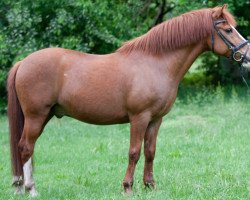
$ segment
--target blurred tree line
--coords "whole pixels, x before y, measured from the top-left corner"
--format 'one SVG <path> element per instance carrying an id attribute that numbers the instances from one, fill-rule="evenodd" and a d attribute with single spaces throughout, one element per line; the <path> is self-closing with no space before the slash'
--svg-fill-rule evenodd
<path id="1" fill-rule="evenodd" d="M 250 37 L 250 32 L 249 25 L 250 17 L 249 12 L 250 4 L 250 0 L 221 0 L 217 1 L 209 0 L 141 0 L 58 0 L 19 0 L 15 1 L 9 0 L 0 0 L 0 93 L 1 99 L 6 98 L 5 84 L 8 70 L 16 61 L 20 60 L 32 52 L 47 47 L 62 47 L 86 52 L 103 54 L 112 52 L 116 49 L 125 41 L 138 36 L 144 33 L 152 27 L 157 24 L 188 11 L 208 7 L 212 7 L 226 3 L 229 5 L 229 10 L 236 16 L 238 23 L 238 29 L 244 37 Z M 227 84 L 239 81 L 239 73 L 238 68 L 224 58 L 220 58 L 210 53 L 206 53 L 201 56 L 201 61 L 199 65 L 205 75 L 206 84 L 217 84 L 218 82 Z"/>

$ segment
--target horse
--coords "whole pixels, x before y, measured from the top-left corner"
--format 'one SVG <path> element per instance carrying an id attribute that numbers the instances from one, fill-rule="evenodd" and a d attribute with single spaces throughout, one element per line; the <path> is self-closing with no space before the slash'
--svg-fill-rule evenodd
<path id="1" fill-rule="evenodd" d="M 27 192 L 31 197 L 38 194 L 36 190 L 32 172 L 32 156 L 34 151 L 35 143 L 49 120 L 54 116 L 59 117 L 68 116 L 87 123 L 102 125 L 130 123 L 130 143 L 128 155 L 128 165 L 123 184 L 125 194 L 130 194 L 132 190 L 135 167 L 140 157 L 142 142 L 144 142 L 144 150 L 145 160 L 143 180 L 146 187 L 154 188 L 155 184 L 153 176 L 153 164 L 155 155 L 157 134 L 163 118 L 170 110 L 176 98 L 179 84 L 191 65 L 200 54 L 206 51 L 212 51 L 219 55 L 231 57 L 245 67 L 250 67 L 249 42 L 240 35 L 235 28 L 236 24 L 234 17 L 228 10 L 227 5 L 211 8 L 207 8 L 188 12 L 159 24 L 141 36 L 126 42 L 118 49 L 110 54 L 102 55 L 91 54 L 60 48 L 48 48 L 34 52 L 14 65 L 9 72 L 7 83 L 8 97 L 8 117 L 9 121 L 11 156 L 13 179 L 13 185 L 17 194 Z"/>

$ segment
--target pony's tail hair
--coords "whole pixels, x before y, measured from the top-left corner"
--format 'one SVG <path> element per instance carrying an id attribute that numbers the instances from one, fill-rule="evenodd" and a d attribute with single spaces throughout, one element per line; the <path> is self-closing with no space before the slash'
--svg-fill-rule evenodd
<path id="1" fill-rule="evenodd" d="M 20 61 L 13 66 L 9 73 L 7 82 L 8 100 L 8 117 L 9 121 L 10 143 L 11 156 L 12 168 L 12 172 L 14 176 L 23 176 L 23 168 L 21 159 L 21 155 L 18 149 L 18 144 L 20 140 L 22 133 L 24 125 L 24 116 L 17 95 L 15 86 L 16 74 L 17 71 L 21 63 L 21 61 Z"/>

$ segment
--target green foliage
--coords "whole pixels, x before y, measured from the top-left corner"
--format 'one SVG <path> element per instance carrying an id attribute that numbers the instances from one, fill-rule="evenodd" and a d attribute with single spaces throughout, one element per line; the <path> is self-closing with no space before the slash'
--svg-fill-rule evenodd
<path id="1" fill-rule="evenodd" d="M 205 71 L 200 70 L 198 71 L 189 73 L 189 71 L 185 76 L 185 77 L 182 82 L 183 85 L 190 86 L 206 86 L 210 85 L 213 77 L 211 76 L 205 76 L 207 75 L 203 72 Z"/>
<path id="2" fill-rule="evenodd" d="M 184 83 L 185 84 L 182 83 L 179 88 L 178 96 L 177 100 L 177 104 L 196 104 L 201 106 L 206 105 L 213 104 L 215 100 L 217 104 L 218 105 L 222 105 L 229 102 L 230 101 L 235 101 L 233 100 L 238 99 L 241 101 L 246 101 L 250 98 L 250 94 L 246 87 L 234 86 L 227 85 L 226 87 L 219 84 L 216 87 L 212 85 L 188 85 Z"/>
<path id="3" fill-rule="evenodd" d="M 1 93 L 0 98 L 0 114 L 1 114 L 6 112 L 6 96 L 4 94 L 6 93 L 6 89 L 5 87 L 6 83 L 7 71 L 2 69 L 0 69 L 0 95 Z"/>
<path id="4" fill-rule="evenodd" d="M 2 99 L 4 100 L 0 100 L 0 115 L 6 114 L 7 112 L 7 103 L 6 99 Z"/>
<path id="5" fill-rule="evenodd" d="M 140 3 L 136 3 L 130 2 L 125 6 L 123 2 L 111 1 L 93 1 L 89 0 L 83 1 L 79 0 L 75 1 L 66 0 L 62 1 L 55 1 L 41 0 L 35 1 L 27 0 L 23 0 L 16 2 L 5 0 L 1 2 L 0 14 L 2 16 L 0 23 L 1 30 L 0 35 L 0 54 L 2 58 L 0 61 L 0 66 L 6 66 L 8 69 L 10 65 L 18 60 L 39 49 L 54 46 L 58 46 L 87 52 L 106 53 L 115 50 L 121 43 L 121 42 L 136 35 L 136 28 L 137 20 L 135 16 L 136 11 L 139 9 Z M 126 16 L 134 17 L 132 20 Z"/>

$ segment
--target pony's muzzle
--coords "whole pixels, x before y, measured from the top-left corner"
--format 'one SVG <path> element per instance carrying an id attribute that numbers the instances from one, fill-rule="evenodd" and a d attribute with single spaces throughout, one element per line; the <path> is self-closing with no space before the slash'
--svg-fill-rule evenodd
<path id="1" fill-rule="evenodd" d="M 250 62 L 244 62 L 243 61 L 242 66 L 248 70 L 249 72 L 250 70 Z"/>

